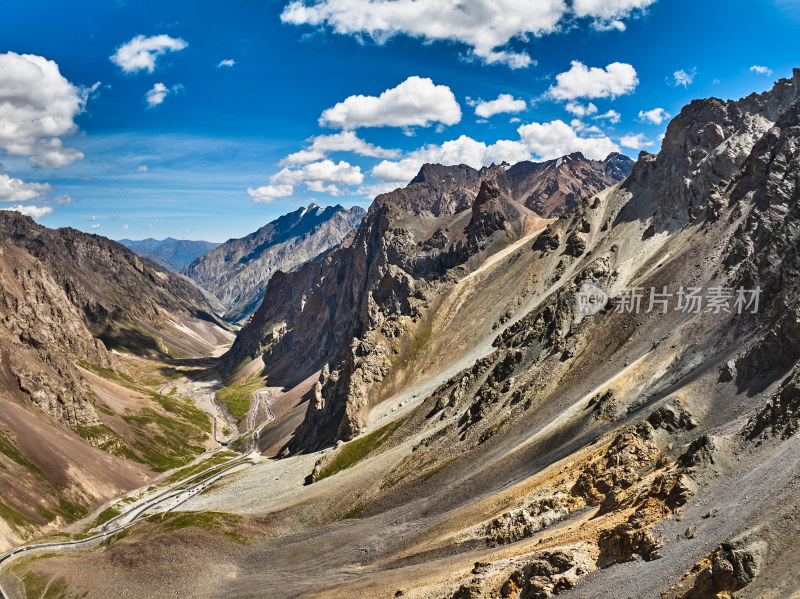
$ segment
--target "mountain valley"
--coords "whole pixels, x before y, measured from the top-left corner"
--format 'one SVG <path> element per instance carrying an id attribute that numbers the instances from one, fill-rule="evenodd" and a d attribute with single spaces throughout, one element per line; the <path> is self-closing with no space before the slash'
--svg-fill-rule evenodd
<path id="1" fill-rule="evenodd" d="M 309 206 L 287 214 L 251 234 L 199 255 L 178 274 L 109 240 L 70 229 L 48 229 L 14 212 L 0 212 L 0 545 L 7 557 L 0 565 L 0 592 L 7 597 L 401 597 L 421 599 L 645 597 L 675 599 L 800 596 L 792 547 L 800 540 L 800 303 L 795 292 L 800 285 L 800 68 L 769 91 L 733 101 L 695 99 L 669 122 L 659 153 L 641 152 L 635 162 L 616 152 L 596 161 L 575 152 L 554 160 L 485 166 L 425 164 L 407 186 L 377 196 L 368 209 Z"/>

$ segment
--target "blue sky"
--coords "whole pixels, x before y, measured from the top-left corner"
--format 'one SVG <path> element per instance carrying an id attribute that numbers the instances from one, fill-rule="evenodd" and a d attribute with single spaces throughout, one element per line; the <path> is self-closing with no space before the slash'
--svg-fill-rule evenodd
<path id="1" fill-rule="evenodd" d="M 48 226 L 69 226 L 115 238 L 172 237 L 218 241 L 247 234 L 277 216 L 309 202 L 367 206 L 377 192 L 404 185 L 423 161 L 464 162 L 476 167 L 493 161 L 546 158 L 577 150 L 600 157 L 614 149 L 635 158 L 640 149 L 656 152 L 669 119 L 693 98 L 715 96 L 727 99 L 765 90 L 800 64 L 800 2 L 794 0 L 739 1 L 629 0 L 465 0 L 457 10 L 455 0 L 289 0 L 222 2 L 87 1 L 76 3 L 31 0 L 6 4 L 0 28 L 0 122 L 12 123 L 0 136 L 0 208 L 20 207 Z"/>

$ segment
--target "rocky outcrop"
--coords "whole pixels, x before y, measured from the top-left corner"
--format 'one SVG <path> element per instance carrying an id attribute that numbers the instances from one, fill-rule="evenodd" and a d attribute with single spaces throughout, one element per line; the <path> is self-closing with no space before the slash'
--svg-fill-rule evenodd
<path id="1" fill-rule="evenodd" d="M 758 574 L 763 560 L 761 543 L 745 544 L 741 542 L 724 543 L 695 566 L 682 581 L 662 594 L 662 599 L 726 599 L 751 584 Z"/>
<path id="2" fill-rule="evenodd" d="M 276 275 L 270 282 L 263 301 L 223 362 L 233 365 L 244 355 L 254 356 L 263 352 L 267 366 L 288 359 L 299 371 L 312 372 L 329 363 L 329 370 L 320 378 L 320 400 L 313 403 L 292 444 L 296 448 L 317 446 L 337 438 L 346 439 L 358 433 L 373 389 L 388 374 L 395 341 L 412 327 L 430 295 L 438 293 L 454 282 L 445 273 L 487 250 L 496 239 L 499 249 L 544 223 L 525 203 L 547 180 L 574 190 L 572 195 L 560 194 L 548 211 L 558 214 L 597 191 L 617 181 L 605 171 L 607 164 L 616 163 L 613 173 L 623 173 L 625 159 L 612 155 L 610 162 L 588 161 L 577 153 L 558 162 L 523 163 L 515 167 L 493 166 L 478 170 L 465 166 L 424 165 L 409 186 L 377 197 L 362 224 L 345 247 L 335 251 L 318 263 L 308 263 L 296 272 Z M 461 216 L 469 208 L 468 219 Z"/>
<path id="3" fill-rule="evenodd" d="M 0 336 L 0 368 L 5 372 L 4 381 L 13 385 L 5 390 L 10 393 L 15 387 L 40 409 L 69 426 L 85 425 L 95 422 L 97 418 L 87 389 L 73 362 L 76 358 L 106 367 L 112 366 L 112 360 L 103 343 L 91 335 L 78 308 L 69 301 L 64 291 L 53 279 L 40 262 L 19 248 L 0 245 L 0 322 L 2 329 Z"/>
<path id="4" fill-rule="evenodd" d="M 748 440 L 762 440 L 772 437 L 783 439 L 787 439 L 800 430 L 800 372 L 796 367 L 791 376 L 782 384 L 780 389 L 770 401 L 754 416 L 750 420 L 745 427 L 743 433 Z"/>
<path id="5" fill-rule="evenodd" d="M 738 173 L 756 144 L 778 119 L 783 111 L 800 95 L 800 78 L 796 69 L 794 80 L 780 80 L 771 91 L 752 95 L 737 101 L 725 101 L 715 98 L 695 100 L 685 107 L 668 125 L 660 152 L 656 156 L 642 152 L 633 170 L 631 182 L 647 190 L 659 203 L 667 215 L 682 221 L 689 219 L 696 208 L 709 209 L 712 214 L 718 211 L 718 204 L 727 184 Z"/>
<path id="6" fill-rule="evenodd" d="M 319 259 L 341 243 L 352 230 L 357 227 L 366 212 L 358 206 L 348 209 L 338 205 L 325 208 L 312 204 L 307 207 L 282 216 L 249 235 L 239 239 L 231 239 L 201 256 L 184 268 L 183 273 L 218 299 L 225 310 L 225 318 L 230 321 L 243 321 L 253 313 L 261 302 L 270 279 L 277 271 L 290 272 L 297 269 L 306 262 Z"/>

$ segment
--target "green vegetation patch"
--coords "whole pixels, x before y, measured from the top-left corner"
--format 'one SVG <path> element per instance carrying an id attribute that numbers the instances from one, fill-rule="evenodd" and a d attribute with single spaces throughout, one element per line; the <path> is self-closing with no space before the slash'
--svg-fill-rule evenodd
<path id="1" fill-rule="evenodd" d="M 38 599 L 68 599 L 66 580 L 63 577 L 49 578 L 45 575 L 27 570 L 33 560 L 29 559 L 18 563 L 11 567 L 10 570 L 23 588 L 25 597 L 35 597 Z"/>
<path id="2" fill-rule="evenodd" d="M 16 529 L 25 528 L 34 524 L 27 518 L 1 501 L 0 502 L 0 517 Z"/>
<path id="3" fill-rule="evenodd" d="M 124 319 L 119 318 L 111 322 L 108 322 L 95 336 L 100 339 L 109 350 L 115 350 L 142 356 L 174 358 L 179 357 L 169 350 L 162 340 L 139 325 Z"/>
<path id="4" fill-rule="evenodd" d="M 360 515 L 363 510 L 365 506 L 361 503 L 357 503 L 354 507 L 349 510 L 349 511 L 342 515 L 342 519 L 355 519 Z"/>
<path id="5" fill-rule="evenodd" d="M 91 524 L 86 527 L 87 531 L 101 526 L 121 514 L 121 508 L 116 505 L 111 505 L 100 513 Z"/>
<path id="6" fill-rule="evenodd" d="M 136 461 L 142 462 L 126 444 L 122 437 L 105 425 L 99 424 L 100 425 L 82 426 L 76 426 L 73 430 L 80 436 L 88 441 L 91 445 L 118 457 L 122 457 Z"/>
<path id="7" fill-rule="evenodd" d="M 380 447 L 402 424 L 404 420 L 398 419 L 368 434 L 342 445 L 337 451 L 337 455 L 327 464 L 322 467 L 316 480 L 318 481 L 331 476 L 354 465 L 362 460 L 368 455 Z"/>
<path id="8" fill-rule="evenodd" d="M 261 379 L 254 375 L 242 381 L 238 381 L 216 392 L 216 399 L 225 405 L 230 413 L 237 419 L 237 423 L 240 423 L 251 407 L 251 395 L 263 386 Z"/>
<path id="9" fill-rule="evenodd" d="M 164 484 L 172 484 L 198 474 L 212 467 L 225 463 L 240 455 L 230 451 L 221 451 L 206 459 L 177 471 L 165 480 Z"/>
<path id="10" fill-rule="evenodd" d="M 203 448 L 192 443 L 200 443 L 206 439 L 206 435 L 194 425 L 179 419 L 166 416 L 149 408 L 143 408 L 137 415 L 123 415 L 122 419 L 135 428 L 137 440 L 132 443 L 133 448 L 141 455 L 141 459 L 152 469 L 157 472 L 162 472 L 183 466 L 194 459 L 203 452 Z M 154 433 L 153 428 L 161 429 Z"/>
<path id="11" fill-rule="evenodd" d="M 117 371 L 94 364 L 84 360 L 79 360 L 78 362 L 81 367 L 102 377 L 111 380 L 119 382 L 132 384 L 135 383 L 134 379 L 126 373 Z"/>
<path id="12" fill-rule="evenodd" d="M 164 524 L 164 528 L 165 532 L 173 532 L 181 529 L 193 527 L 208 530 L 227 528 L 236 526 L 241 521 L 241 517 L 236 515 L 218 512 L 171 512 L 173 513 L 156 514 L 145 519 L 151 522 Z"/>
<path id="13" fill-rule="evenodd" d="M 61 515 L 67 523 L 70 523 L 85 518 L 88 514 L 88 510 L 84 505 L 69 500 L 61 496 L 58 505 L 54 510 L 57 514 Z"/>
<path id="14" fill-rule="evenodd" d="M 11 460 L 42 479 L 42 480 L 50 480 L 41 469 L 26 459 L 11 441 L 7 438 L 2 430 L 0 430 L 0 452 L 6 456 Z"/>
<path id="15" fill-rule="evenodd" d="M 164 410 L 177 416 L 208 433 L 212 433 L 212 424 L 208 415 L 193 404 L 154 392 L 148 390 L 147 394 L 154 400 L 161 405 Z"/>
<path id="16" fill-rule="evenodd" d="M 231 375 L 236 373 L 253 361 L 252 357 L 248 355 L 245 355 L 234 364 L 229 371 L 228 374 Z"/>

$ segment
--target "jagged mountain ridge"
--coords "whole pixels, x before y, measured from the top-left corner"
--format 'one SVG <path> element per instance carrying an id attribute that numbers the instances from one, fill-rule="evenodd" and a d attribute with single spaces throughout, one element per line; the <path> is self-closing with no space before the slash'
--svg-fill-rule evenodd
<path id="1" fill-rule="evenodd" d="M 348 233 L 359 224 L 366 211 L 359 207 L 347 209 L 337 205 L 324 208 L 313 204 L 282 216 L 244 238 L 230 240 L 199 257 L 183 269 L 183 273 L 218 299 L 226 309 L 225 318 L 231 321 L 245 320 L 259 305 L 271 276 L 278 271 L 289 272 L 298 268 L 307 261 L 317 259 L 340 244 Z"/>
<path id="2" fill-rule="evenodd" d="M 45 530 L 54 530 L 86 513 L 86 506 L 96 505 L 151 478 L 157 444 L 150 435 L 172 445 L 167 450 L 183 451 L 171 436 L 170 426 L 179 427 L 185 437 L 195 430 L 198 420 L 191 424 L 182 419 L 190 408 L 171 413 L 155 401 L 139 412 L 147 398 L 119 386 L 112 395 L 93 373 L 99 372 L 133 384 L 116 350 L 153 357 L 209 355 L 214 346 L 231 338 L 195 284 L 109 239 L 69 229 L 50 230 L 15 212 L 0 211 L 0 469 L 0 547 Z M 140 429 L 130 423 L 144 416 L 148 424 Z"/>
<path id="3" fill-rule="evenodd" d="M 240 361 L 243 355 L 256 356 L 262 347 L 268 347 L 265 361 L 268 365 L 288 360 L 299 373 L 330 363 L 319 397 L 296 437 L 295 444 L 320 442 L 318 428 L 328 431 L 321 436 L 330 439 L 333 427 L 338 437 L 347 438 L 359 431 L 371 384 L 387 375 L 384 357 L 392 344 L 405 331 L 427 296 L 454 282 L 440 279 L 450 269 L 498 250 L 542 227 L 546 223 L 525 204 L 539 202 L 540 194 L 552 189 L 556 198 L 547 209 L 550 214 L 562 213 L 576 202 L 617 181 L 613 178 L 630 160 L 612 153 L 605 161 L 587 161 L 581 154 L 574 154 L 563 159 L 539 163 L 526 162 L 513 167 L 497 165 L 478 170 L 465 166 L 424 165 L 408 186 L 377 197 L 350 245 L 318 264 L 310 264 L 289 275 L 275 275 L 260 308 L 239 335 L 226 360 L 230 364 Z M 505 206 L 517 206 L 508 214 L 469 212 L 486 182 L 492 182 L 491 194 L 503 194 Z M 345 409 L 345 398 L 357 394 L 359 409 Z M 495 221 L 488 231 L 478 223 L 489 216 Z M 375 344 L 369 331 L 375 331 L 381 339 Z M 321 427 L 320 422 L 332 419 L 339 422 Z M 585 189 L 577 189 L 576 182 L 585 179 Z M 319 339 L 319 331 L 327 331 L 325 339 Z"/>
<path id="4" fill-rule="evenodd" d="M 489 179 L 507 195 L 544 218 L 557 217 L 575 207 L 580 200 L 620 181 L 629 175 L 634 164 L 632 159 L 614 152 L 602 161 L 586 159 L 579 151 L 568 156 L 543 162 L 522 161 L 514 165 L 492 166 L 477 170 L 465 165 L 445 166 L 434 164 L 423 165 L 417 175 L 406 188 L 399 189 L 376 198 L 376 202 L 388 200 L 414 214 L 438 216 L 451 215 L 466 209 L 471 205 L 482 180 Z"/>
<path id="5" fill-rule="evenodd" d="M 219 243 L 196 240 L 180 240 L 169 237 L 162 240 L 158 240 L 151 238 L 140 240 L 121 239 L 117 242 L 127 247 L 139 255 L 150 259 L 174 272 L 180 272 L 199 257 L 219 246 Z"/>
<path id="6" fill-rule="evenodd" d="M 200 290 L 189 280 L 137 255 L 114 241 L 68 228 L 53 230 L 39 225 L 32 219 L 13 212 L 2 211 L 0 215 L 0 248 L 3 252 L 3 331 L 7 340 L 32 352 L 49 368 L 51 376 L 24 375 L 22 365 L 12 371 L 20 389 L 44 411 L 65 424 L 72 426 L 96 421 L 96 415 L 74 363 L 77 358 L 105 367 L 113 364 L 106 345 L 126 347 L 132 336 L 133 344 L 144 343 L 143 350 L 163 353 L 183 335 L 173 327 L 176 320 L 195 329 L 200 340 L 205 335 L 208 345 L 180 346 L 181 351 L 202 353 L 220 337 L 215 332 L 222 324 Z"/>
<path id="7" fill-rule="evenodd" d="M 370 411 L 367 435 L 319 453 L 266 461 L 222 489 L 211 489 L 185 509 L 236 514 L 250 536 L 246 547 L 227 539 L 231 530 L 178 532 L 154 523 L 109 549 L 82 554 L 84 572 L 105 567 L 116 575 L 96 588 L 76 573 L 73 556 L 46 558 L 28 570 L 67 577 L 70 590 L 103 596 L 117 591 L 121 581 L 141 595 L 156 595 L 165 589 L 194 596 L 248 598 L 268 587 L 276 596 L 453 598 L 529 597 L 683 599 L 742 597 L 781 599 L 800 594 L 794 548 L 800 540 L 800 434 L 797 233 L 800 229 L 800 69 L 769 92 L 734 101 L 711 99 L 693 102 L 669 125 L 660 154 L 642 154 L 627 181 L 590 197 L 533 236 L 497 235 L 515 201 L 495 186 L 482 183 L 476 207 L 458 217 L 462 248 L 469 242 L 466 230 L 492 232 L 474 247 L 504 246 L 442 270 L 456 282 L 426 289 L 401 337 L 418 343 L 388 345 L 386 376 L 375 384 L 391 388 Z M 758 312 L 675 310 L 646 309 L 650 288 L 675 292 L 681 286 L 763 289 Z M 452 252 L 455 221 L 430 220 L 427 228 L 389 204 L 377 208 L 397 237 L 419 235 L 407 243 L 413 254 L 395 258 L 407 268 Z M 615 296 L 635 286 L 646 290 L 639 311 L 616 311 L 616 303 L 591 315 L 578 314 L 577 293 L 588 282 Z M 385 326 L 356 341 L 355 359 L 380 349 Z M 322 383 L 337 375 L 329 368 L 310 400 L 326 406 Z M 444 368 L 445 351 L 464 356 L 454 368 Z"/>

